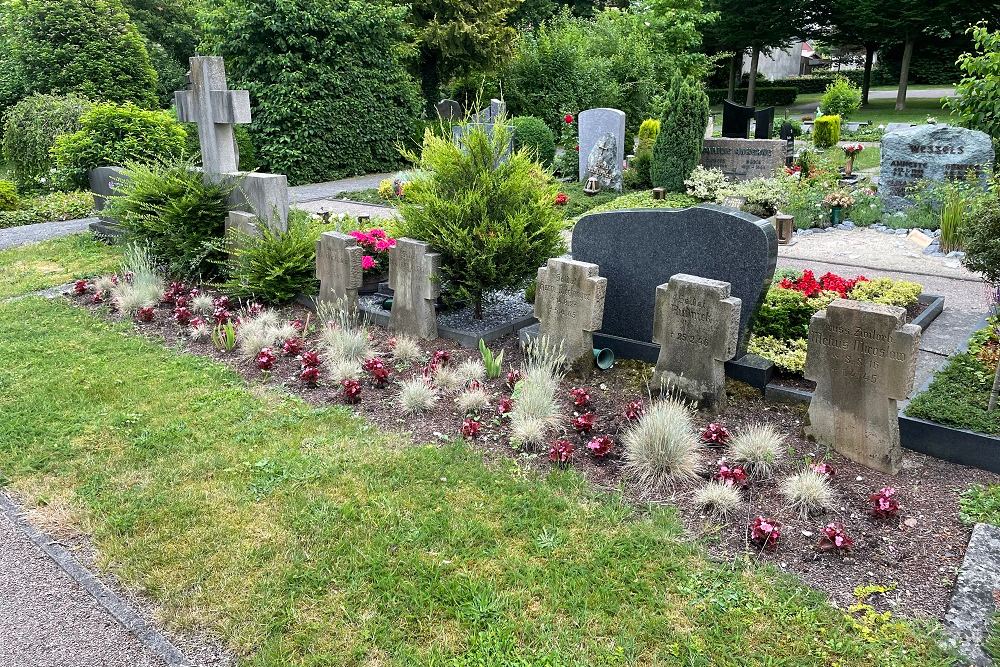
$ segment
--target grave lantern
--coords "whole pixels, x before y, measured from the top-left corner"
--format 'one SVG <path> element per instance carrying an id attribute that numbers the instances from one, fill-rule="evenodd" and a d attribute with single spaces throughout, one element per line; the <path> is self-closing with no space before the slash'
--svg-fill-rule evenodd
<path id="1" fill-rule="evenodd" d="M 779 214 L 774 217 L 778 239 L 778 243 L 782 245 L 790 245 L 793 239 L 794 225 L 794 217 L 790 215 Z"/>
<path id="2" fill-rule="evenodd" d="M 600 186 L 597 177 L 590 177 L 587 181 L 584 191 L 587 194 L 593 195 L 600 191 Z"/>
<path id="3" fill-rule="evenodd" d="M 661 187 L 657 187 L 652 189 L 651 193 L 652 199 L 656 200 L 660 200 L 665 199 L 665 195 L 666 193 L 665 188 Z"/>

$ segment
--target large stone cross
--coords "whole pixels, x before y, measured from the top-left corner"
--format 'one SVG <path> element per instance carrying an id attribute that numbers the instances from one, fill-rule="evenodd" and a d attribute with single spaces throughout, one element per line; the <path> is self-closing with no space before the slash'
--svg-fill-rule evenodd
<path id="1" fill-rule="evenodd" d="M 580 371 L 586 371 L 593 366 L 593 332 L 601 328 L 603 317 L 607 280 L 598 276 L 599 265 L 572 260 L 550 258 L 545 267 L 538 268 L 534 315 L 540 322 L 539 335 L 546 337 L 550 344 L 561 347 L 569 363 Z"/>
<path id="2" fill-rule="evenodd" d="M 897 307 L 840 299 L 813 316 L 810 324 L 805 377 L 818 383 L 810 404 L 806 434 L 818 442 L 832 447 L 847 458 L 874 469 L 893 474 L 898 473 L 902 455 L 899 437 L 897 400 L 908 398 L 914 379 L 921 327 L 904 323 L 905 309 Z"/>
<path id="3" fill-rule="evenodd" d="M 736 355 L 742 300 L 730 296 L 731 288 L 730 283 L 684 274 L 674 274 L 667 283 L 657 287 L 652 340 L 661 346 L 653 377 L 654 387 L 679 393 L 700 405 L 721 410 L 725 407 L 725 377 L 724 364 Z"/>
<path id="4" fill-rule="evenodd" d="M 364 252 L 354 237 L 338 232 L 332 231 L 322 233 L 316 245 L 317 260 L 316 265 L 316 278 L 320 280 L 319 302 L 328 302 L 349 313 L 356 313 L 358 303 L 358 291 L 363 281 L 362 259 Z"/>
<path id="5" fill-rule="evenodd" d="M 429 244 L 408 238 L 399 238 L 389 252 L 389 287 L 394 291 L 389 323 L 389 330 L 428 340 L 437 338 L 437 328 L 435 302 L 440 293 L 438 278 L 441 257 L 439 253 L 431 253 Z"/>
<path id="6" fill-rule="evenodd" d="M 250 123 L 251 117 L 249 91 L 228 89 L 223 58 L 212 56 L 190 57 L 189 89 L 175 92 L 175 101 L 179 121 L 197 123 L 204 172 L 209 175 L 226 174 L 238 171 L 239 156 L 234 134 L 234 124 Z"/>

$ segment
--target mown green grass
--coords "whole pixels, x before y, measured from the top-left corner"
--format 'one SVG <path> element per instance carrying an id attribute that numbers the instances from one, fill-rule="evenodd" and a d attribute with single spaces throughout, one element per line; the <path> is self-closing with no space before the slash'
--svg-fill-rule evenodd
<path id="1" fill-rule="evenodd" d="M 59 285 L 76 278 L 94 276 L 111 272 L 117 269 L 121 262 L 121 248 L 98 242 L 91 233 L 84 233 L 15 248 L 0 250 L 0 269 L 4 278 L 0 282 L 0 299 L 18 295 Z"/>
<path id="2" fill-rule="evenodd" d="M 966 490 L 962 495 L 960 502 L 960 517 L 964 523 L 973 524 L 982 522 L 1000 526 L 1000 485 L 994 484 L 992 485 L 975 485 Z"/>
<path id="3" fill-rule="evenodd" d="M 461 444 L 417 446 L 374 429 L 342 408 L 319 409 L 247 384 L 223 365 L 163 347 L 64 303 L 31 298 L 0 304 L 0 470 L 14 490 L 92 533 L 101 566 L 156 599 L 168 624 L 214 631 L 251 666 L 326 665 L 737 665 L 786 666 L 869 665 L 921 666 L 949 664 L 928 631 L 899 622 L 854 620 L 787 576 L 745 561 L 714 565 L 684 535 L 672 509 L 632 506 L 613 495 L 593 491 L 572 471 L 537 477 L 506 461 L 484 465 L 481 455 Z"/>

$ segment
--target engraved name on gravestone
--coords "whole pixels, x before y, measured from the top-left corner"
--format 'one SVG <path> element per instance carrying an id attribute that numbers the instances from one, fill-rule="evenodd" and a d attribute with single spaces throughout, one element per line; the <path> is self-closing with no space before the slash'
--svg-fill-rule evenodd
<path id="1" fill-rule="evenodd" d="M 607 140 L 607 134 L 611 135 L 613 139 L 615 165 L 613 171 L 618 174 L 617 184 L 610 186 L 617 190 L 621 190 L 621 178 L 622 164 L 625 154 L 625 138 L 626 114 L 621 110 L 610 108 L 596 108 L 583 111 L 578 116 L 579 170 L 579 180 L 585 183 L 590 175 L 602 178 L 602 174 L 588 174 L 591 158 L 598 144 Z M 606 147 L 602 155 L 610 154 Z"/>
<path id="2" fill-rule="evenodd" d="M 610 347 L 620 358 L 635 358 L 654 363 L 658 359 L 659 347 L 653 340 L 653 317 L 657 287 L 679 273 L 699 276 L 730 283 L 732 295 L 742 301 L 737 359 L 745 353 L 748 327 L 771 283 L 777 259 L 778 242 L 774 225 L 750 214 L 720 206 L 706 204 L 688 209 L 650 209 L 615 211 L 586 215 L 573 227 L 572 254 L 575 260 L 596 264 L 607 281 L 607 298 L 602 327 L 594 337 L 598 347 Z"/>
<path id="3" fill-rule="evenodd" d="M 437 338 L 437 328 L 435 304 L 440 292 L 438 277 L 441 259 L 440 254 L 431 252 L 429 244 L 407 238 L 400 238 L 389 251 L 389 286 L 393 291 L 393 300 L 390 312 L 389 330 L 428 340 Z"/>
<path id="4" fill-rule="evenodd" d="M 725 409 L 725 363 L 736 355 L 741 305 L 740 299 L 730 297 L 731 287 L 728 283 L 684 274 L 676 274 L 665 284 L 657 287 L 653 332 L 653 340 L 661 346 L 653 377 L 653 386 L 682 394 L 686 398 L 706 407 Z"/>
<path id="5" fill-rule="evenodd" d="M 597 265 L 573 260 L 550 258 L 545 267 L 538 268 L 534 315 L 540 322 L 539 335 L 547 338 L 550 344 L 560 346 L 569 363 L 578 371 L 586 371 L 593 366 L 593 332 L 601 327 L 604 308 L 607 279 L 598 276 L 599 269 Z"/>
<path id="6" fill-rule="evenodd" d="M 904 323 L 906 312 L 904 308 L 849 300 L 838 299 L 814 316 L 810 322 L 805 377 L 817 383 L 809 408 L 806 434 L 817 442 L 831 447 L 851 460 L 880 471 L 895 474 L 900 468 L 902 453 L 899 436 L 897 400 L 905 400 L 910 393 L 914 379 L 921 327 Z"/>
<path id="7" fill-rule="evenodd" d="M 358 291 L 363 281 L 362 258 L 364 254 L 356 239 L 346 234 L 333 231 L 322 233 L 316 245 L 317 258 L 316 267 L 316 278 L 320 280 L 319 302 L 330 303 L 349 313 L 356 313 L 358 305 Z"/>
<path id="8" fill-rule="evenodd" d="M 701 156 L 700 164 L 706 168 L 718 168 L 732 180 L 742 181 L 760 177 L 772 177 L 776 170 L 785 164 L 787 145 L 785 141 L 770 139 L 746 139 L 716 138 L 704 140 Z"/>
<path id="9" fill-rule="evenodd" d="M 881 167 L 879 181 L 879 191 L 887 208 L 894 210 L 901 210 L 912 205 L 906 190 L 924 180 L 942 182 L 946 180 L 965 179 L 970 173 L 986 188 L 995 157 L 992 142 L 988 135 L 978 131 L 944 125 L 925 124 L 912 127 L 902 127 L 883 135 L 881 146 Z"/>

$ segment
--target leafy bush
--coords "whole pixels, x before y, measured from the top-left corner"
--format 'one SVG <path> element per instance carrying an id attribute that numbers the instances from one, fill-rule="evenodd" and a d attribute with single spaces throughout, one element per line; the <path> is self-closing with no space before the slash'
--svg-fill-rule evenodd
<path id="1" fill-rule="evenodd" d="M 647 151 L 651 152 L 660 132 L 661 124 L 660 120 L 656 119 L 646 119 L 641 124 L 639 128 L 636 155 Z"/>
<path id="2" fill-rule="evenodd" d="M 102 166 L 122 165 L 128 162 L 152 162 L 179 158 L 184 153 L 186 133 L 169 112 L 144 110 L 130 103 L 122 104 L 106 103 L 95 105 L 83 114 L 78 131 L 60 136 L 54 142 L 53 153 L 58 168 L 64 172 L 62 177 L 74 185 L 87 186 L 87 170 Z"/>
<path id="3" fill-rule="evenodd" d="M 995 82 L 1000 79 L 1000 30 L 990 31 L 985 22 L 970 28 L 975 44 L 976 53 L 966 53 L 959 57 L 958 65 L 963 75 L 956 88 L 955 97 L 945 100 L 944 105 L 952 114 L 958 118 L 961 125 L 985 132 L 994 138 L 994 142 L 1000 141 L 1000 89 Z"/>
<path id="4" fill-rule="evenodd" d="M 862 93 L 861 89 L 851 84 L 849 80 L 843 77 L 837 77 L 827 87 L 821 100 L 820 107 L 824 115 L 833 116 L 839 116 L 844 119 L 848 118 L 854 113 L 860 109 L 862 98 Z"/>
<path id="5" fill-rule="evenodd" d="M 699 83 L 678 77 L 673 81 L 670 93 L 661 118 L 661 130 L 654 145 L 652 162 L 650 171 L 652 184 L 676 192 L 684 192 L 684 181 L 700 161 L 705 129 L 708 121 L 709 109 L 708 99 Z"/>
<path id="6" fill-rule="evenodd" d="M 623 184 L 625 189 L 632 190 L 649 189 L 652 185 L 651 176 L 650 172 L 652 160 L 652 153 L 649 149 L 638 152 L 628 163 L 628 168 L 623 173 Z"/>
<path id="7" fill-rule="evenodd" d="M 990 193 L 974 201 L 966 222 L 963 237 L 966 255 L 964 262 L 967 268 L 981 274 L 987 282 L 994 284 L 1000 283 L 1000 224 L 1000 184 L 993 182 Z"/>
<path id="8" fill-rule="evenodd" d="M 84 191 L 75 191 L 70 193 L 56 192 L 21 200 L 19 209 L 5 212 L 0 211 L 0 228 L 4 228 L 55 221 L 73 220 L 87 217 L 92 214 L 94 202 L 92 193 Z"/>
<path id="9" fill-rule="evenodd" d="M 17 210 L 20 206 L 20 199 L 18 195 L 16 186 L 13 182 L 5 180 L 0 180 L 0 212 L 7 212 Z"/>
<path id="10" fill-rule="evenodd" d="M 808 342 L 806 338 L 786 339 L 781 339 L 769 336 L 763 336 L 753 335 L 748 344 L 748 352 L 772 362 L 780 371 L 794 375 L 799 375 L 803 373 L 807 354 Z"/>
<path id="11" fill-rule="evenodd" d="M 860 282 L 850 291 L 850 299 L 894 306 L 908 307 L 916 303 L 924 288 L 918 283 L 887 278 L 877 278 L 871 280 Z"/>
<path id="12" fill-rule="evenodd" d="M 724 189 L 718 191 L 717 200 L 720 204 L 728 196 L 744 197 L 746 201 L 742 210 L 762 218 L 771 217 L 784 208 L 787 198 L 787 193 L 778 179 L 774 178 L 756 178 L 748 181 L 737 182 Z"/>
<path id="13" fill-rule="evenodd" d="M 206 182 L 189 160 L 170 163 L 129 163 L 124 170 L 125 179 L 119 186 L 120 195 L 109 198 L 109 216 L 119 221 L 129 240 L 148 246 L 152 254 L 166 264 L 169 274 L 184 278 L 215 276 L 224 259 L 224 230 L 229 208 L 228 200 L 233 185 Z"/>
<path id="14" fill-rule="evenodd" d="M 255 107 L 251 133 L 261 169 L 287 174 L 290 184 L 327 181 L 349 175 L 393 170 L 403 165 L 398 147 L 409 138 L 420 107 L 417 88 L 401 61 L 407 38 L 405 22 L 408 7 L 383 0 L 368 2 L 361 0 L 227 0 L 223 10 L 213 15 L 207 39 L 217 54 L 225 57 L 232 88 L 248 88 Z"/>
<path id="15" fill-rule="evenodd" d="M 863 188 L 853 192 L 855 203 L 850 209 L 848 213 L 849 218 L 856 226 L 863 227 L 867 227 L 881 222 L 883 217 L 883 207 L 882 200 L 874 190 Z"/>
<path id="16" fill-rule="evenodd" d="M 776 138 L 780 137 L 781 128 L 784 123 L 790 123 L 792 130 L 793 137 L 801 137 L 803 132 L 802 123 L 798 118 L 790 118 L 776 117 L 773 122 L 772 127 L 772 135 Z"/>
<path id="17" fill-rule="evenodd" d="M 295 209 L 290 212 L 287 232 L 273 231 L 265 224 L 262 228 L 262 236 L 258 237 L 241 234 L 235 241 L 232 252 L 226 263 L 228 278 L 223 285 L 223 290 L 234 296 L 251 298 L 269 303 L 280 303 L 290 301 L 298 294 L 315 295 L 318 291 L 318 282 L 315 278 L 316 260 L 316 243 L 325 228 L 323 223 L 312 218 L 305 212 Z"/>
<path id="18" fill-rule="evenodd" d="M 501 159 L 508 151 L 509 132 L 501 122 L 489 133 L 483 127 L 467 126 L 460 144 L 426 134 L 421 156 L 410 156 L 420 163 L 421 171 L 414 177 L 399 208 L 402 217 L 397 234 L 426 241 L 442 256 L 441 278 L 443 290 L 451 300 L 472 303 L 481 318 L 484 295 L 496 290 L 517 287 L 531 277 L 546 260 L 563 252 L 562 217 L 554 204 L 556 189 L 538 163 L 524 150 L 516 151 L 506 159 Z"/>
<path id="19" fill-rule="evenodd" d="M 142 38 L 119 0 L 20 0 L 9 4 L 4 30 L 9 32 L 14 65 L 27 93 L 37 92 L 55 94 L 77 93 L 90 99 L 118 102 L 132 102 L 147 107 L 155 106 L 157 78 Z"/>
<path id="20" fill-rule="evenodd" d="M 731 185 L 729 180 L 721 169 L 713 168 L 708 169 L 698 164 L 684 182 L 687 194 L 703 201 L 715 201 L 721 199 L 719 194 L 728 189 Z"/>
<path id="21" fill-rule="evenodd" d="M 514 149 L 524 148 L 545 167 L 551 165 L 555 157 L 556 150 L 554 133 L 541 119 L 531 116 L 519 116 L 510 120 L 511 124 L 514 128 Z"/>
<path id="22" fill-rule="evenodd" d="M 77 131 L 80 127 L 80 118 L 91 106 L 89 102 L 77 96 L 59 96 L 35 94 L 23 99 L 11 109 L 5 122 L 3 136 L 3 155 L 10 169 L 11 176 L 20 188 L 25 191 L 34 190 L 51 183 L 54 161 L 51 153 L 56 137 Z"/>
<path id="23" fill-rule="evenodd" d="M 754 336 L 771 337 L 781 340 L 803 338 L 808 335 L 808 328 L 812 315 L 827 304 L 808 298 L 801 292 L 775 286 L 769 289 L 752 325 Z"/>
<path id="24" fill-rule="evenodd" d="M 822 148 L 827 148 L 836 145 L 839 140 L 840 135 L 841 117 L 834 115 L 824 115 L 819 117 L 814 121 L 813 132 L 813 142 L 815 146 Z"/>
<path id="25" fill-rule="evenodd" d="M 685 208 L 694 206 L 700 203 L 696 198 L 683 193 L 668 193 L 664 199 L 653 199 L 649 190 L 640 192 L 630 193 L 619 196 L 606 203 L 590 209 L 587 213 L 595 213 L 636 208 Z"/>

